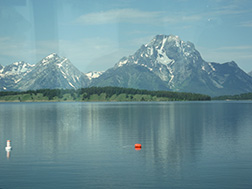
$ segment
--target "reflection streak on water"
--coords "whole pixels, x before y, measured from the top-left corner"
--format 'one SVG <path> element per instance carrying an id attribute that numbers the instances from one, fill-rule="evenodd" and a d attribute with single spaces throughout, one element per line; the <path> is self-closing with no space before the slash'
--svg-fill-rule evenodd
<path id="1" fill-rule="evenodd" d="M 99 173 L 106 175 L 106 170 L 115 170 L 111 174 L 121 173 L 130 177 L 127 173 L 133 174 L 142 171 L 150 180 L 161 176 L 161 180 L 167 182 L 175 182 L 172 180 L 199 179 L 201 175 L 197 172 L 201 166 L 204 171 L 209 169 L 214 173 L 212 166 L 220 165 L 226 161 L 230 162 L 239 160 L 239 154 L 245 154 L 244 159 L 252 154 L 247 139 L 251 137 L 251 117 L 246 113 L 252 110 L 251 104 L 237 104 L 235 109 L 231 109 L 232 103 L 186 103 L 170 102 L 168 103 L 38 103 L 34 105 L 34 103 L 4 104 L 0 104 L 0 142 L 5 142 L 6 138 L 11 139 L 14 147 L 11 160 L 15 161 L 15 158 L 25 161 L 23 157 L 36 162 L 44 162 L 48 165 L 60 166 L 59 161 L 64 165 L 62 170 L 66 170 L 71 165 L 78 169 L 78 174 L 83 175 L 88 171 L 94 174 L 102 167 Z M 142 150 L 135 152 L 134 143 L 142 143 Z M 191 176 L 185 174 L 191 170 L 195 170 Z M 142 175 L 134 175 L 140 179 Z M 107 175 L 107 179 L 114 176 Z M 114 169 L 118 166 L 123 168 Z"/>

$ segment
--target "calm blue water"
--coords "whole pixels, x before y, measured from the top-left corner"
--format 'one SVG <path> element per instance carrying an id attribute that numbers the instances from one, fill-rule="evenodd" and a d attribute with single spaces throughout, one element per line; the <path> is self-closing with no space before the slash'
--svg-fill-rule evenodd
<path id="1" fill-rule="evenodd" d="M 243 102 L 182 102 L 148 103 L 0 103 L 0 189 L 29 188 L 35 189 L 40 188 L 138 188 L 185 188 L 189 189 L 222 188 L 252 188 L 252 102 L 247 101 Z M 11 139 L 12 150 L 9 154 L 5 151 L 6 141 Z M 134 143 L 141 143 L 143 148 L 138 152 L 134 149 Z"/>

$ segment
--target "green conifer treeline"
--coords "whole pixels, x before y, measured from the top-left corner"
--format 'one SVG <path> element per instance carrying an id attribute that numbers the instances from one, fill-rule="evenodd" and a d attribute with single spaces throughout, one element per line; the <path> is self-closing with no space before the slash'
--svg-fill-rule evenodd
<path id="1" fill-rule="evenodd" d="M 211 97 L 206 95 L 190 93 L 179 92 L 161 91 L 150 91 L 130 88 L 112 87 L 91 87 L 89 88 L 83 88 L 75 90 L 73 89 L 46 89 L 32 90 L 21 92 L 15 91 L 7 92 L 0 92 L 0 100 L 3 101 L 63 101 L 123 101 L 184 101 L 192 101 L 211 100 Z"/>

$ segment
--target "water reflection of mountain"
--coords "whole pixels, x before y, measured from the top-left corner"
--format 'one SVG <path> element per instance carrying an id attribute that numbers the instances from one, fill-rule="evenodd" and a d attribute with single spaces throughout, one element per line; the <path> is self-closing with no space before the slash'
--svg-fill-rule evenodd
<path id="1" fill-rule="evenodd" d="M 174 170 L 174 172 L 181 172 L 181 164 L 188 161 L 193 163 L 201 161 L 201 157 L 211 155 L 209 150 L 214 151 L 214 148 L 221 150 L 238 146 L 242 141 L 240 135 L 244 134 L 251 119 L 249 113 L 251 110 L 251 103 L 230 103 L 206 102 L 202 103 L 176 102 L 172 103 L 14 103 L 0 104 L 1 117 L 0 122 L 1 131 L 0 136 L 1 143 L 5 143 L 6 138 L 11 139 L 15 150 L 24 153 L 29 150 L 32 154 L 46 154 L 53 159 L 62 153 L 66 155 L 72 151 L 77 156 L 82 156 L 86 153 L 94 153 L 99 155 L 106 150 L 112 153 L 123 153 L 123 146 L 132 146 L 136 143 L 142 143 L 143 148 L 140 152 L 146 166 L 156 166 L 158 171 L 162 170 L 164 174 L 168 174 L 166 170 Z"/>
<path id="2" fill-rule="evenodd" d="M 98 136 L 106 140 L 111 146 L 116 145 L 125 146 L 140 142 L 143 146 L 142 152 L 146 166 L 156 166 L 158 171 L 162 170 L 167 175 L 167 170 L 181 173 L 181 164 L 190 161 L 192 166 L 201 161 L 202 157 L 207 156 L 210 158 L 217 153 L 221 154 L 222 150 L 233 148 L 230 152 L 236 153 L 241 140 L 240 133 L 244 132 L 245 122 L 252 122 L 248 115 L 250 104 L 246 104 L 214 103 L 147 103 L 137 104 L 133 103 L 129 104 L 115 104 L 91 105 L 92 108 L 97 110 L 92 113 L 97 114 L 96 127 L 103 135 Z M 94 131 L 92 126 L 93 130 L 89 130 L 90 136 L 93 136 Z"/>
<path id="3" fill-rule="evenodd" d="M 179 171 L 181 162 L 182 164 L 185 159 L 183 158 L 189 158 L 196 159 L 199 154 L 195 154 L 195 149 L 200 149 L 202 144 L 204 128 L 200 124 L 205 117 L 207 116 L 205 112 L 196 107 L 193 111 L 187 104 L 167 103 L 162 103 L 158 104 L 145 104 L 129 105 L 116 113 L 118 118 L 117 123 L 120 127 L 123 139 L 120 141 L 128 141 L 129 144 L 135 141 L 142 142 L 144 159 L 147 166 L 157 166 L 158 171 L 163 170 L 165 175 L 165 170 L 174 169 L 175 172 Z M 128 115 L 124 120 L 120 120 L 121 115 Z"/>

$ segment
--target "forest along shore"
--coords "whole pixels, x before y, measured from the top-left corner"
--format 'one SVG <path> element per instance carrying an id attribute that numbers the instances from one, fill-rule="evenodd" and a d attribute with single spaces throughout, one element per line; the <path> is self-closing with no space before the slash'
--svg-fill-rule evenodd
<path id="1" fill-rule="evenodd" d="M 91 87 L 89 88 L 84 88 L 75 90 L 73 89 L 44 89 L 24 91 L 20 92 L 21 91 L 6 91 L 0 92 L 0 102 L 31 102 L 64 101 L 91 101 L 89 102 L 96 101 L 202 101 L 211 100 L 211 97 L 207 95 L 191 93 L 178 92 L 162 91 L 152 91 L 136 89 L 131 88 L 111 87 Z"/>

